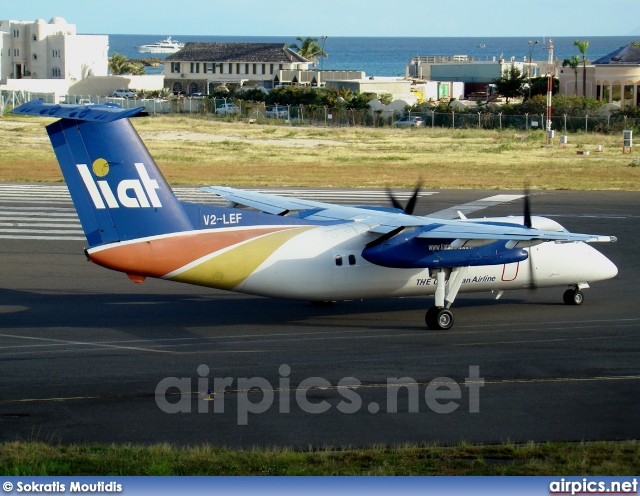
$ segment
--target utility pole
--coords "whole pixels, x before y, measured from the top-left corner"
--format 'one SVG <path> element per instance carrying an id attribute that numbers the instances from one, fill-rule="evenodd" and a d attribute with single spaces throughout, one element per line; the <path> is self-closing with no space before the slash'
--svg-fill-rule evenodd
<path id="1" fill-rule="evenodd" d="M 553 62 L 553 42 L 550 38 L 549 43 L 547 49 L 549 50 L 548 67 L 548 75 L 547 108 L 547 120 L 546 124 L 547 138 L 547 144 L 550 145 L 552 141 L 552 136 L 553 136 L 551 115 L 552 109 L 552 100 L 553 78 L 554 71 Z"/>
<path id="2" fill-rule="evenodd" d="M 318 79 L 318 87 L 322 86 L 321 85 L 321 81 L 323 78 L 323 68 L 324 50 L 325 42 L 328 37 L 329 36 L 322 35 L 321 38 L 322 43 L 321 50 L 322 48 L 322 53 L 320 56 L 320 65 L 321 63 L 320 75 Z"/>
<path id="3" fill-rule="evenodd" d="M 321 38 L 322 44 L 321 48 L 323 53 L 324 54 L 324 48 L 326 40 L 328 37 L 329 36 L 322 35 Z M 320 59 L 321 65 L 321 72 L 323 69 L 323 61 L 324 55 L 322 55 L 321 56 L 321 61 Z"/>
<path id="4" fill-rule="evenodd" d="M 528 41 L 529 49 L 529 59 L 528 74 L 530 80 L 532 76 L 532 54 L 535 47 L 539 42 L 538 40 L 534 41 L 530 40 Z"/>
<path id="5" fill-rule="evenodd" d="M 529 63 L 528 67 L 529 89 L 529 100 L 531 97 L 531 90 L 532 70 L 532 55 L 534 47 L 540 42 L 537 40 L 534 42 L 531 40 L 528 41 L 529 47 Z"/>

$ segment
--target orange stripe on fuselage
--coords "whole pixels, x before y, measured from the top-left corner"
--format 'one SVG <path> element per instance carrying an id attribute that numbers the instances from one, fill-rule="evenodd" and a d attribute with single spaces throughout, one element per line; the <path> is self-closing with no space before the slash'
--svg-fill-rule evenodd
<path id="1" fill-rule="evenodd" d="M 261 236 L 289 229 L 301 227 L 297 226 L 285 227 L 274 227 L 243 229 L 219 230 L 173 235 L 167 237 L 151 238 L 124 244 L 115 243 L 111 246 L 105 247 L 89 253 L 90 260 L 99 265 L 118 271 L 139 275 L 154 277 L 162 277 L 196 260 L 216 252 Z"/>

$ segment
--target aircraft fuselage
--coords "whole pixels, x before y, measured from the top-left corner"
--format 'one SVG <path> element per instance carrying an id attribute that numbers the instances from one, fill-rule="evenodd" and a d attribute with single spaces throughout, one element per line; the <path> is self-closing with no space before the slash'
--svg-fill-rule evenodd
<path id="1" fill-rule="evenodd" d="M 371 238 L 368 224 L 355 222 L 327 226 L 279 225 L 221 227 L 184 233 L 146 238 L 93 248 L 88 251 L 91 260 L 106 267 L 135 275 L 152 277 L 263 296 L 311 300 L 332 300 L 431 295 L 435 294 L 437 283 L 432 268 L 398 268 L 376 265 L 363 258 L 362 253 Z M 612 278 L 617 272 L 615 265 L 597 250 L 584 242 L 555 243 L 547 242 L 525 249 L 534 256 L 532 264 L 527 260 L 512 263 L 474 266 L 467 268 L 459 292 L 496 291 L 527 288 L 533 279 L 538 287 L 563 286 Z M 434 255 L 477 249 L 453 248 L 447 243 L 429 246 Z M 230 212 L 237 218 L 238 213 Z"/>

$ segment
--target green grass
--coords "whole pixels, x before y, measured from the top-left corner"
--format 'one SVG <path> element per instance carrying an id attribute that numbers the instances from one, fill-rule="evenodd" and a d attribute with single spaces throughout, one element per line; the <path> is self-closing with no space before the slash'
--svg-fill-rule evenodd
<path id="1" fill-rule="evenodd" d="M 262 186 L 368 188 L 410 188 L 421 178 L 427 188 L 521 189 L 527 182 L 532 189 L 585 190 L 640 190 L 640 167 L 632 167 L 632 161 L 639 153 L 623 154 L 619 144 L 621 136 L 581 132 L 569 134 L 569 143 L 565 149 L 557 142 L 547 147 L 544 133 L 540 131 L 425 128 L 417 129 L 312 127 L 228 122 L 195 116 L 158 116 L 139 118 L 132 121 L 170 184 L 219 184 L 242 187 Z M 0 140 L 11 145 L 0 148 L 0 181 L 61 181 L 61 174 L 44 129 L 51 119 L 10 115 L 0 120 Z M 579 149 L 594 151 L 601 144 L 605 152 L 577 155 Z"/>
<path id="2" fill-rule="evenodd" d="M 492 446 L 465 444 L 451 447 L 406 445 L 395 447 L 376 446 L 358 449 L 345 449 L 296 450 L 285 448 L 234 450 L 222 447 L 204 446 L 178 448 L 165 444 L 149 446 L 121 445 L 53 445 L 35 442 L 16 442 L 0 444 L 0 474 L 7 476 L 156 475 L 565 475 L 570 474 L 593 475 L 637 475 L 640 465 L 640 443 L 636 441 L 621 442 L 504 444 Z"/>

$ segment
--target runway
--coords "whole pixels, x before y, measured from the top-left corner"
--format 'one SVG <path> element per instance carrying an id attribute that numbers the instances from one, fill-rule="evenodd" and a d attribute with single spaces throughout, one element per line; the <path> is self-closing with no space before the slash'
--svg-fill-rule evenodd
<path id="1" fill-rule="evenodd" d="M 437 332 L 424 329 L 424 312 L 432 302 L 424 297 L 344 302 L 325 307 L 297 301 L 273 300 L 154 280 L 136 286 L 127 277 L 85 262 L 79 225 L 63 185 L 0 185 L 0 440 L 31 439 L 59 442 L 210 444 L 237 447 L 266 446 L 316 447 L 385 444 L 570 440 L 640 439 L 640 310 L 635 282 L 640 274 L 637 246 L 640 241 L 639 192 L 535 192 L 532 199 L 534 214 L 552 217 L 572 231 L 618 236 L 618 243 L 597 245 L 620 269 L 616 279 L 597 283 L 585 292 L 585 304 L 575 308 L 562 304 L 562 288 L 507 293 L 497 302 L 490 294 L 462 295 L 453 307 L 457 324 L 449 331 Z M 490 191 L 426 191 L 416 214 L 422 215 L 496 194 Z M 381 203 L 385 192 L 373 191 L 357 197 L 351 192 L 329 192 L 299 190 L 282 194 L 308 194 L 310 198 L 349 203 Z M 486 209 L 476 215 L 520 214 L 521 205 L 516 202 Z M 193 188 L 177 189 L 183 199 L 201 194 Z M 225 393 L 214 394 L 220 384 L 227 384 Z"/>
<path id="2" fill-rule="evenodd" d="M 67 187 L 62 185 L 0 184 L 0 239 L 26 239 L 71 240 L 84 241 L 85 239 Z M 263 188 L 252 188 L 253 191 L 310 199 L 326 202 L 358 204 L 380 203 L 386 199 L 386 192 L 381 190 L 338 190 Z M 183 201 L 223 206 L 227 203 L 224 199 L 195 187 L 175 187 L 174 191 L 179 200 Z M 407 201 L 412 192 L 398 192 L 398 200 Z M 421 192 L 420 197 L 430 196 L 435 192 Z"/>

